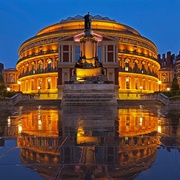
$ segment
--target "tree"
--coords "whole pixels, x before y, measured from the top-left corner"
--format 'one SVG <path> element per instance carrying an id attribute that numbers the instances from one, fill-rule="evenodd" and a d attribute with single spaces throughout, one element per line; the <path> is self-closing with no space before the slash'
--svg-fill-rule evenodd
<path id="1" fill-rule="evenodd" d="M 179 87 L 178 82 L 176 77 L 174 77 L 171 88 L 171 90 L 179 90 Z"/>

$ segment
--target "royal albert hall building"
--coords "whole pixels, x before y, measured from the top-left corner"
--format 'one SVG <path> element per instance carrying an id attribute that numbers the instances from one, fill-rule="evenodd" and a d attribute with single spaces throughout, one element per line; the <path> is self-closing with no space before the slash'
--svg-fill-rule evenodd
<path id="1" fill-rule="evenodd" d="M 54 99 L 61 98 L 61 92 L 63 89 L 63 85 L 65 81 L 70 81 L 71 76 L 73 75 L 75 63 L 79 60 L 80 54 L 80 44 L 75 38 L 84 32 L 84 16 L 78 15 L 74 17 L 70 17 L 55 24 L 48 26 L 41 30 L 33 37 L 25 41 L 20 47 L 18 52 L 19 54 L 19 59 L 16 64 L 17 78 L 14 83 L 16 84 L 16 89 L 26 94 L 34 94 L 39 95 L 40 98 L 47 98 Z M 91 27 L 94 34 L 96 34 L 99 38 L 98 46 L 97 50 L 98 54 L 98 59 L 102 62 L 105 73 L 109 81 L 113 81 L 117 92 L 117 98 L 124 99 L 138 99 L 142 93 L 152 93 L 159 90 L 158 80 L 158 72 L 160 68 L 160 64 L 157 60 L 158 51 L 156 45 L 150 40 L 144 37 L 136 30 L 126 25 L 119 23 L 114 20 L 97 15 L 92 17 Z"/>

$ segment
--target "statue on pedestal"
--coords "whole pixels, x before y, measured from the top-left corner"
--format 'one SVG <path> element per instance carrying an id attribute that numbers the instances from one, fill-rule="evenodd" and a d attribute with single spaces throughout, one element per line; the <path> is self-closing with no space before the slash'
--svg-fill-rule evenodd
<path id="1" fill-rule="evenodd" d="M 85 22 L 84 20 L 85 24 L 84 22 L 85 27 L 84 25 L 85 29 L 86 30 L 90 30 L 91 28 L 91 17 L 88 11 L 88 14 L 84 16 L 84 17 Z"/>

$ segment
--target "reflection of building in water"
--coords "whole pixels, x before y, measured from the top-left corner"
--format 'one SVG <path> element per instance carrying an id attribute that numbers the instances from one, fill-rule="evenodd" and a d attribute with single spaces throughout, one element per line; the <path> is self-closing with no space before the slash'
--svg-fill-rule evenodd
<path id="1" fill-rule="evenodd" d="M 72 109 L 63 111 L 63 131 L 73 140 L 68 142 L 61 147 L 61 152 L 63 152 L 63 156 L 61 156 L 61 162 L 65 164 L 74 164 L 73 159 L 79 157 L 79 166 L 70 167 L 66 167 L 62 169 L 60 177 L 63 178 L 77 177 L 78 172 L 80 176 L 94 176 L 95 178 L 99 177 L 103 178 L 108 176 L 114 178 L 126 177 L 131 178 L 135 177 L 142 171 L 150 167 L 156 157 L 156 149 L 159 144 L 159 138 L 157 135 L 158 123 L 158 119 L 153 113 L 145 111 L 141 109 L 119 110 L 119 122 L 116 118 L 115 113 L 109 109 L 108 113 L 103 115 L 103 112 L 107 112 L 106 110 L 102 110 L 98 106 L 97 111 L 88 109 L 89 113 L 86 112 L 84 116 L 77 110 L 73 111 Z M 81 149 L 78 156 L 74 152 L 75 145 L 79 145 Z M 134 123 L 137 118 L 139 125 Z M 100 126 L 100 132 L 96 131 Z M 99 126 L 100 120 L 103 125 Z M 125 120 L 129 120 L 125 124 Z M 76 139 L 74 139 L 74 135 L 76 135 Z M 103 131 L 101 131 L 102 127 Z"/>
<path id="2" fill-rule="evenodd" d="M 161 141 L 163 146 L 166 147 L 167 151 L 171 151 L 171 149 L 173 149 L 178 148 L 176 149 L 180 150 L 180 120 L 178 116 L 179 115 L 174 115 L 172 112 L 166 116 L 168 116 L 168 118 L 162 118 L 162 116 L 159 120 L 161 124 L 162 128 L 162 130 Z"/>
<path id="3" fill-rule="evenodd" d="M 125 177 L 131 179 L 137 176 L 140 172 L 149 168 L 152 164 L 156 157 L 156 149 L 159 144 L 159 139 L 157 135 L 158 123 L 158 118 L 152 113 L 141 109 L 120 109 L 118 115 L 118 110 L 108 107 L 70 107 L 67 109 L 63 109 L 58 123 L 58 111 L 54 110 L 52 111 L 40 109 L 29 114 L 23 114 L 21 122 L 22 128 L 22 132 L 18 139 L 18 144 L 21 148 L 21 158 L 23 162 L 27 164 L 34 163 L 38 164 L 37 166 L 33 165 L 29 167 L 35 169 L 44 177 L 51 178 L 59 171 L 57 179 L 75 179 L 82 178 L 86 179 L 94 177 L 95 178 L 123 178 Z M 51 164 L 51 170 L 46 168 L 45 164 Z M 135 120 L 139 118 L 138 125 Z"/>
<path id="4" fill-rule="evenodd" d="M 59 138 L 58 127 L 58 110 L 42 110 L 40 106 L 37 110 L 33 110 L 28 113 L 21 116 L 21 122 L 17 125 L 19 126 L 21 130 L 21 134 L 18 138 L 18 146 L 22 147 L 21 150 L 21 158 L 23 162 L 29 162 L 50 163 L 58 163 L 60 154 L 58 149 L 59 145 L 63 140 Z"/>

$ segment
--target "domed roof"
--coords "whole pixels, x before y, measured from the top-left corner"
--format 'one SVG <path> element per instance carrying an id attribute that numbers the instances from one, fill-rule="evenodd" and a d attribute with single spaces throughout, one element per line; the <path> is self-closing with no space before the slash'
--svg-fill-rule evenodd
<path id="1" fill-rule="evenodd" d="M 63 22 L 71 21 L 76 20 L 83 20 L 84 18 L 85 17 L 81 15 L 77 15 L 74 17 L 69 17 L 64 20 L 63 18 L 60 22 L 60 23 Z M 95 16 L 90 15 L 91 19 L 100 20 L 104 20 L 108 21 L 106 20 L 111 21 L 116 22 L 116 21 L 107 17 L 103 17 L 99 15 L 95 15 Z"/>
<path id="2" fill-rule="evenodd" d="M 90 16 L 92 20 L 92 30 L 93 28 L 97 29 L 97 27 L 102 30 L 106 30 L 113 31 L 111 30 L 118 31 L 124 33 L 129 33 L 135 35 L 141 36 L 139 32 L 129 26 L 125 25 L 115 21 L 114 19 L 110 19 L 109 17 L 103 17 L 99 15 L 95 15 L 95 16 L 90 15 Z M 79 30 L 83 28 L 84 20 L 84 16 L 80 15 L 77 15 L 73 17 L 69 17 L 64 20 L 64 19 L 57 23 L 46 27 L 39 31 L 36 35 L 42 35 L 42 34 L 55 32 L 69 30 Z"/>

